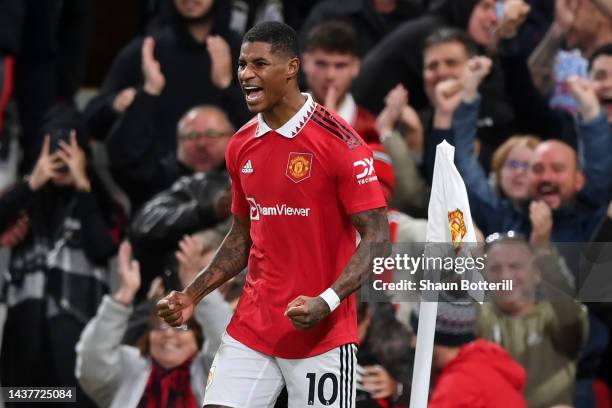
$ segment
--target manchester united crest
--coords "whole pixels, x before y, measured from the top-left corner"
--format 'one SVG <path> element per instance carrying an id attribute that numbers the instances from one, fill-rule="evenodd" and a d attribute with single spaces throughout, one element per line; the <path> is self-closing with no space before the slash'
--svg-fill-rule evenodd
<path id="1" fill-rule="evenodd" d="M 291 152 L 289 155 L 287 169 L 286 174 L 290 179 L 296 183 L 300 182 L 310 177 L 311 173 L 312 163 L 312 153 L 303 153 Z"/>
<path id="2" fill-rule="evenodd" d="M 448 218 L 449 224 L 452 243 L 454 248 L 457 249 L 460 247 L 463 240 L 467 232 L 467 229 L 465 224 L 463 212 L 457 208 L 456 210 L 448 212 Z"/>

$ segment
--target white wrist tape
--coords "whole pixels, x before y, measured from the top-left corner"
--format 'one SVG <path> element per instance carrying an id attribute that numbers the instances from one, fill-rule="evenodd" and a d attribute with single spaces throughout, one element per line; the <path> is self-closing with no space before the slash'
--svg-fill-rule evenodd
<path id="1" fill-rule="evenodd" d="M 332 288 L 329 288 L 319 295 L 328 305 L 330 309 L 331 313 L 332 312 L 338 307 L 340 303 L 340 299 L 336 293 Z"/>

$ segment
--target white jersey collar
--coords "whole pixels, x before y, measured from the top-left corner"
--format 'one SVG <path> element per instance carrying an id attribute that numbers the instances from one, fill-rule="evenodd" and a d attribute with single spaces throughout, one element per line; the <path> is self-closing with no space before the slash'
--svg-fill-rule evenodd
<path id="1" fill-rule="evenodd" d="M 314 111 L 316 104 L 310 94 L 306 93 L 301 94 L 306 97 L 306 101 L 299 111 L 284 124 L 279 128 L 275 130 L 278 134 L 291 139 L 297 135 L 307 122 Z M 255 137 L 260 137 L 273 130 L 266 124 L 263 114 L 259 113 L 257 116 L 258 123 L 258 127 L 256 131 Z"/>

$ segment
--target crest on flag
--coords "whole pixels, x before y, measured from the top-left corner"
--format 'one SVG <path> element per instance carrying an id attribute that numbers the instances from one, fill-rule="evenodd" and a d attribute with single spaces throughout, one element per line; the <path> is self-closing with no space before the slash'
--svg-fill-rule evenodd
<path id="1" fill-rule="evenodd" d="M 460 247 L 467 232 L 467 229 L 463 213 L 458 207 L 456 210 L 448 212 L 448 221 L 450 229 L 451 241 L 455 250 L 456 250 Z"/>
<path id="2" fill-rule="evenodd" d="M 301 153 L 291 152 L 289 156 L 286 174 L 290 179 L 296 183 L 300 182 L 310 177 L 312 164 L 312 153 Z"/>

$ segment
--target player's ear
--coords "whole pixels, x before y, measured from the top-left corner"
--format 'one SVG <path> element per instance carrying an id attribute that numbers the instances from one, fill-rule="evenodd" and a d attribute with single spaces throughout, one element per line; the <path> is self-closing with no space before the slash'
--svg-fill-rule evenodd
<path id="1" fill-rule="evenodd" d="M 298 57 L 294 57 L 288 60 L 286 77 L 288 80 L 293 78 L 294 77 L 299 73 L 300 65 L 300 61 Z"/>

